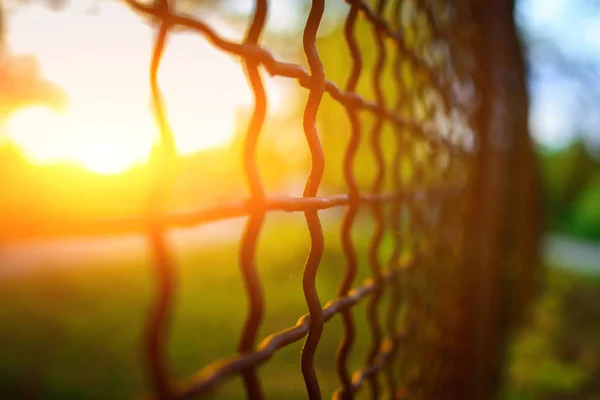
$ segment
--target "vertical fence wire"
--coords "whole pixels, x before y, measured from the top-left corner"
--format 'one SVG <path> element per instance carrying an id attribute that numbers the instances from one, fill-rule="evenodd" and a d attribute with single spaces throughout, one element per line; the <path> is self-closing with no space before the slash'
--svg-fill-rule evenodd
<path id="1" fill-rule="evenodd" d="M 386 379 L 390 396 L 394 396 L 397 392 L 396 365 L 396 357 L 400 339 L 398 329 L 398 316 L 402 300 L 402 283 L 403 273 L 400 261 L 403 243 L 403 238 L 400 220 L 405 202 L 405 198 L 401 198 L 397 201 L 392 203 L 390 214 L 390 228 L 394 237 L 393 251 L 388 262 L 388 268 L 398 273 L 390 283 L 391 298 L 386 317 L 388 334 L 391 341 L 390 355 L 386 361 Z M 404 154 L 404 129 L 395 129 L 394 134 L 396 146 L 392 163 L 392 184 L 394 192 L 402 192 L 401 162 Z M 396 85 L 396 111 L 400 113 L 407 99 L 407 95 L 402 74 L 402 65 L 403 59 L 401 50 L 397 49 L 395 54 L 393 79 Z M 392 29 L 400 32 L 401 11 L 402 1 L 396 1 L 393 6 L 393 17 Z"/>
<path id="2" fill-rule="evenodd" d="M 379 355 L 382 338 L 382 329 L 379 319 L 379 305 L 383 291 L 381 265 L 379 258 L 379 251 L 385 230 L 385 224 L 382 205 L 378 203 L 372 205 L 372 213 L 375 226 L 368 253 L 372 278 L 375 284 L 375 290 L 367 305 L 367 316 L 371 333 L 371 346 L 366 361 L 367 366 L 372 366 Z M 381 137 L 384 120 L 378 112 L 370 136 L 370 146 L 376 166 L 375 176 L 371 188 L 371 195 L 377 195 L 381 192 L 385 177 L 385 170 L 386 166 L 381 146 Z M 372 75 L 372 85 L 375 96 L 375 102 L 382 109 L 386 108 L 385 100 L 381 85 L 382 76 L 386 60 L 386 50 L 381 26 L 374 25 L 372 29 L 375 37 L 377 55 Z M 370 373 L 369 378 L 369 383 L 371 398 L 375 399 L 379 397 L 380 390 L 377 375 Z M 376 15 L 381 18 L 387 0 L 378 0 L 377 4 Z"/>
<path id="3" fill-rule="evenodd" d="M 341 228 L 341 241 L 346 264 L 346 270 L 338 291 L 338 297 L 348 296 L 356 277 L 358 266 L 357 254 L 352 239 L 352 232 L 357 213 L 360 205 L 360 191 L 354 176 L 354 166 L 356 154 L 360 143 L 361 128 L 360 126 L 359 111 L 355 106 L 345 105 L 345 109 L 350 122 L 350 140 L 346 148 L 343 167 L 344 177 L 348 192 L 350 204 L 347 208 Z M 340 389 L 335 393 L 339 399 L 354 399 L 354 392 L 351 375 L 348 369 L 348 358 L 355 340 L 356 330 L 351 309 L 347 309 L 342 314 L 344 333 L 341 339 L 336 357 L 336 366 L 341 385 Z M 360 77 L 362 68 L 362 61 L 355 35 L 355 30 L 359 9 L 358 4 L 351 4 L 344 28 L 344 36 L 352 61 L 352 69 L 346 85 L 346 92 L 354 93 Z"/>
<path id="4" fill-rule="evenodd" d="M 258 237 L 265 218 L 265 197 L 256 160 L 256 149 L 259 136 L 266 116 L 267 104 L 266 92 L 262 80 L 258 62 L 249 58 L 245 62 L 246 74 L 254 95 L 254 109 L 246 136 L 246 142 L 244 148 L 244 169 L 250 192 L 250 202 L 252 211 L 249 217 L 241 240 L 240 263 L 243 278 L 248 296 L 248 312 L 238 347 L 239 354 L 246 354 L 252 351 L 256 343 L 256 339 L 264 312 L 264 299 L 259 275 L 256 269 L 255 253 Z M 268 0 L 256 0 L 254 15 L 246 36 L 245 43 L 257 45 L 261 34 L 264 29 L 268 8 Z M 257 399 L 263 399 L 262 391 L 255 366 L 251 366 L 243 372 L 243 378 L 246 391 L 250 397 Z"/>
<path id="5" fill-rule="evenodd" d="M 310 69 L 311 76 L 308 99 L 306 103 L 303 119 L 303 123 L 306 139 L 311 153 L 311 170 L 303 193 L 303 197 L 315 197 L 323 176 L 325 159 L 316 127 L 317 113 L 324 93 L 325 83 L 325 75 L 316 45 L 317 32 L 323 16 L 325 5 L 324 0 L 312 0 L 311 8 L 305 26 L 303 38 L 303 47 Z M 314 356 L 323 330 L 324 322 L 321 305 L 316 287 L 316 276 L 324 248 L 324 238 L 320 220 L 317 211 L 305 211 L 305 218 L 310 233 L 311 247 L 305 265 L 302 282 L 304 292 L 310 315 L 310 324 L 308 334 L 301 355 L 301 365 L 309 399 L 321 399 L 321 394 L 314 364 Z"/>
<path id="6" fill-rule="evenodd" d="M 173 135 L 166 116 L 166 112 L 158 82 L 158 73 L 170 26 L 167 20 L 163 19 L 160 23 L 154 47 L 150 68 L 150 83 L 153 107 L 160 135 L 160 170 L 155 178 L 154 191 L 150 206 L 150 219 L 149 230 L 150 246 L 154 254 L 154 260 L 156 271 L 157 290 L 156 298 L 149 316 L 146 339 L 146 351 L 149 373 L 157 398 L 162 399 L 169 399 L 172 395 L 170 385 L 170 372 L 166 350 L 168 339 L 168 333 L 173 304 L 174 286 L 174 270 L 167 245 L 163 226 L 160 221 L 160 215 L 167 199 L 174 159 L 176 154 Z M 156 0 L 155 7 L 160 14 L 164 16 L 168 15 L 170 6 L 168 0 Z"/>

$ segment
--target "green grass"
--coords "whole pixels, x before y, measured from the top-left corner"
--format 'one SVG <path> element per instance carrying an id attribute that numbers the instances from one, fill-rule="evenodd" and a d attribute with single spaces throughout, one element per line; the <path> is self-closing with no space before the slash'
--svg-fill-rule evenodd
<path id="1" fill-rule="evenodd" d="M 0 282 L 0 392 L 3 398 L 84 399 L 115 399 L 136 397 L 148 391 L 141 348 L 146 315 L 150 306 L 155 284 L 147 253 L 132 261 L 102 265 L 101 257 L 85 266 L 47 270 Z M 247 309 L 247 301 L 238 265 L 238 243 L 236 234 L 230 243 L 191 250 L 175 249 L 177 284 L 176 304 L 169 346 L 169 357 L 175 378 L 187 378 L 215 359 L 234 354 Z M 309 236 L 302 215 L 279 215 L 268 218 L 257 249 L 257 262 L 264 288 L 266 311 L 259 338 L 293 325 L 307 310 L 301 288 L 303 264 L 309 249 Z M 267 398 L 305 398 L 304 384 L 300 370 L 299 356 L 303 340 L 278 352 L 260 371 Z M 326 226 L 326 247 L 317 282 L 322 304 L 334 298 L 344 270 L 337 225 Z M 334 367 L 335 352 L 342 333 L 341 319 L 337 317 L 327 324 L 315 359 L 323 393 L 327 396 L 339 386 Z M 352 370 L 361 366 L 371 340 L 364 319 L 365 308 L 363 303 L 354 309 L 359 336 L 351 360 Z M 213 393 L 214 398 L 236 399 L 243 398 L 241 379 L 233 378 Z M 371 227 L 361 222 L 354 231 L 359 255 L 365 257 Z M 380 252 L 382 260 L 388 259 L 391 246 L 390 234 Z M 370 273 L 363 258 L 357 284 Z M 386 298 L 381 307 L 385 310 Z"/>
<path id="2" fill-rule="evenodd" d="M 67 268 L 41 269 L 35 273 L 0 281 L 0 398 L 65 399 L 117 399 L 134 398 L 148 392 L 142 348 L 143 332 L 155 285 L 149 254 L 145 252 L 116 264 L 100 254 L 88 263 Z M 531 320 L 515 337 L 510 348 L 506 382 L 502 397 L 511 400 L 597 399 L 600 390 L 600 277 L 550 269 L 544 290 L 534 307 Z M 217 358 L 234 355 L 248 305 L 238 263 L 241 223 L 229 242 L 190 249 L 172 246 L 176 264 L 177 287 L 176 304 L 169 344 L 169 356 L 173 377 L 186 379 Z M 258 244 L 256 257 L 266 299 L 266 312 L 258 339 L 293 325 L 307 310 L 301 287 L 303 264 L 309 249 L 309 236 L 302 214 L 277 214 L 268 217 Z M 300 354 L 303 340 L 279 350 L 259 371 L 267 399 L 305 399 L 306 395 L 300 368 Z M 345 267 L 339 239 L 339 212 L 322 212 L 323 219 L 337 222 L 324 224 L 326 244 L 317 282 L 322 304 L 334 298 Z M 317 371 L 324 397 L 328 397 L 339 385 L 334 366 L 335 354 L 342 331 L 340 318 L 336 317 L 326 325 L 316 356 Z M 353 309 L 359 335 L 349 365 L 353 371 L 362 366 L 370 343 L 370 336 L 365 320 L 365 305 L 364 301 Z M 368 221 L 358 221 L 353 232 L 360 266 L 357 285 L 370 274 L 366 257 L 372 227 Z M 243 399 L 244 395 L 241 379 L 234 377 L 217 388 L 210 398 Z M 388 232 L 380 253 L 381 261 L 389 258 L 392 235 Z M 359 398 L 368 398 L 368 389 L 362 388 Z M 385 310 L 387 300 L 384 296 L 381 309 Z"/>
<path id="3" fill-rule="evenodd" d="M 539 399 L 556 400 L 569 399 L 590 400 L 600 398 L 600 275 L 584 274 L 551 268 L 547 272 L 547 277 L 544 289 L 533 310 L 530 320 L 515 337 L 509 352 L 509 362 L 507 370 L 507 380 L 502 397 L 511 400 L 535 400 Z"/>

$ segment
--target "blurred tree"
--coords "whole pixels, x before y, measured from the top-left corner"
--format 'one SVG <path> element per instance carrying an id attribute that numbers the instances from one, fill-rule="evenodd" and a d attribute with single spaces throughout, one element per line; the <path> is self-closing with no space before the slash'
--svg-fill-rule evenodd
<path id="1" fill-rule="evenodd" d="M 58 108 L 64 105 L 66 101 L 63 91 L 43 77 L 34 55 L 14 55 L 6 42 L 4 4 L 0 1 L 0 126 L 9 115 L 20 108 L 32 105 L 45 105 Z M 56 1 L 50 1 L 53 5 Z"/>

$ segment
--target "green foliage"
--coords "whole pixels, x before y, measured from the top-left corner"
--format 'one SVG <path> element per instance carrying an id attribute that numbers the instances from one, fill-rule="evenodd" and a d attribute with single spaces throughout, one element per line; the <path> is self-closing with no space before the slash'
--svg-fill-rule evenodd
<path id="1" fill-rule="evenodd" d="M 597 305 L 600 300 L 600 278 L 596 276 L 585 276 L 554 269 L 549 269 L 545 289 L 537 302 L 527 326 L 516 336 L 510 349 L 507 373 L 507 383 L 504 389 L 503 398 L 512 400 L 555 399 L 592 399 L 596 390 L 596 383 L 600 377 L 600 317 Z"/>
<path id="2" fill-rule="evenodd" d="M 570 225 L 575 235 L 582 237 L 590 238 L 596 240 L 600 240 L 600 170 L 598 170 L 586 188 L 578 196 L 573 205 L 573 209 L 570 216 Z"/>
<path id="3" fill-rule="evenodd" d="M 600 200 L 600 162 L 591 155 L 589 150 L 583 140 L 576 140 L 564 149 L 549 151 L 540 151 L 539 156 L 542 175 L 545 191 L 546 209 L 549 222 L 549 227 L 553 230 L 583 238 L 598 240 L 600 236 L 600 208 L 596 206 Z"/>

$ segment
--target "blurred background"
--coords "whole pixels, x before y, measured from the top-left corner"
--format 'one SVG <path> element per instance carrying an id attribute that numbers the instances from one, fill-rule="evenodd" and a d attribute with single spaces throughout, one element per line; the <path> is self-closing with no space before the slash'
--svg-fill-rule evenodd
<path id="1" fill-rule="evenodd" d="M 120 2 L 105 0 L 4 0 L 0 2 L 0 178 L 4 189 L 0 198 L 0 237 L 18 237 L 20 241 L 0 247 L 0 341 L 10 344 L 0 350 L 0 392 L 15 398 L 126 398 L 146 390 L 137 349 L 153 285 L 143 238 L 125 237 L 92 240 L 82 238 L 46 239 L 63 219 L 142 214 L 151 185 L 156 134 L 150 109 L 147 71 L 154 29 Z M 530 317 L 511 343 L 503 397 L 509 399 L 600 399 L 600 50 L 600 2 L 593 0 L 519 0 L 516 15 L 528 61 L 531 108 L 530 127 L 535 143 L 543 183 L 546 234 L 543 240 L 544 284 Z M 248 195 L 239 155 L 253 100 L 238 60 L 216 51 L 199 35 L 172 33 L 159 76 L 180 155 L 170 208 L 183 210 Z M 244 220 L 238 219 L 186 231 L 176 231 L 170 236 L 177 255 L 181 291 L 170 348 L 176 376 L 185 377 L 216 357 L 231 355 L 246 309 L 235 256 Z M 259 165 L 267 192 L 300 196 L 311 162 L 299 120 L 307 93 L 292 81 L 264 76 L 270 107 L 258 150 Z M 293 325 L 306 310 L 299 286 L 302 265 L 309 243 L 302 215 L 268 216 L 256 255 L 265 277 L 266 298 L 280 298 L 278 305 L 268 305 L 263 334 Z M 309 3 L 273 1 L 263 43 L 280 59 L 304 63 L 300 37 Z M 344 144 L 349 140 L 349 128 L 343 108 L 326 97 L 318 120 L 328 161 L 321 195 L 345 191 L 341 168 Z M 328 78 L 342 85 L 351 70 L 340 27 L 348 8 L 342 0 L 328 2 L 318 44 Z M 181 0 L 178 7 L 199 15 L 223 36 L 237 41 L 243 37 L 252 1 Z M 264 371 L 279 376 L 268 389 L 276 395 L 302 398 L 303 383 L 296 368 L 300 343 L 282 351 Z M 323 264 L 335 265 L 340 249 L 338 226 L 341 210 L 322 212 L 328 241 Z M 375 172 L 369 149 L 362 143 L 355 172 L 362 189 L 368 187 Z M 368 24 L 358 22 L 357 31 L 368 77 L 374 58 L 373 39 Z M 323 303 L 334 296 L 342 271 L 324 268 L 319 283 Z M 322 366 L 331 364 L 341 329 L 337 324 L 324 333 L 332 345 L 318 350 Z M 365 217 L 355 239 L 363 255 L 371 229 Z M 338 387 L 333 370 L 321 369 L 325 392 Z M 239 381 L 215 396 L 239 398 L 241 389 Z M 368 98 L 375 97 L 368 79 L 362 79 L 357 90 Z M 360 365 L 367 343 L 357 344 L 352 366 Z M 241 295 L 225 296 L 219 288 L 226 284 Z M 395 97 L 391 84 L 384 89 L 389 102 Z M 392 237 L 387 234 L 383 253 L 390 252 Z M 393 132 L 384 130 L 383 143 L 392 142 Z M 209 349 L 195 345 L 198 340 L 209 341 Z M 200 340 L 197 330 L 209 333 Z"/>
<path id="2" fill-rule="evenodd" d="M 543 181 L 546 218 L 546 234 L 543 253 L 546 270 L 544 288 L 527 325 L 514 339 L 505 395 L 508 399 L 596 399 L 600 394 L 600 347 L 599 334 L 600 258 L 599 218 L 600 208 L 600 156 L 597 100 L 600 59 L 598 32 L 600 28 L 600 2 L 586 0 L 562 1 L 520 0 L 515 18 L 519 24 L 529 64 L 530 114 L 530 129 L 537 146 L 537 152 Z"/>

